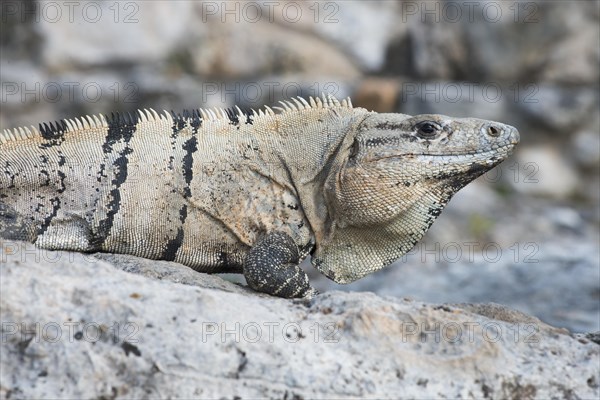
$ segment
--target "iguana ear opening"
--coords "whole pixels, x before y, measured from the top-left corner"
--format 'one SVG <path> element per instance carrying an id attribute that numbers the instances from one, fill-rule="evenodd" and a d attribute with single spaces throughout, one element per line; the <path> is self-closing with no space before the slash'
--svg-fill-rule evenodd
<path id="1" fill-rule="evenodd" d="M 345 226 L 335 225 L 332 229 L 328 238 L 321 243 L 317 243 L 316 249 L 312 256 L 312 264 L 322 273 L 337 283 L 344 284 L 350 283 L 359 279 L 392 263 L 408 252 L 423 236 L 449 199 L 443 200 L 432 196 L 421 201 L 414 203 L 412 207 L 386 223 L 368 226 L 359 226 L 349 225 Z"/>

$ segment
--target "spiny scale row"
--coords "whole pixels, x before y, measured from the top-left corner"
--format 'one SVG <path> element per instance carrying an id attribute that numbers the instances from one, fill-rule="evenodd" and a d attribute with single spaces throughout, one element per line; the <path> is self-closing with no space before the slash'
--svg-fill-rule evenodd
<path id="1" fill-rule="evenodd" d="M 299 96 L 288 101 L 280 101 L 281 107 L 273 107 L 265 106 L 257 111 L 252 109 L 248 112 L 244 112 L 237 106 L 233 109 L 216 108 L 212 109 L 197 109 L 183 112 L 183 119 L 200 119 L 204 121 L 233 120 L 242 120 L 248 117 L 259 118 L 276 115 L 274 109 L 281 113 L 319 108 L 340 107 L 353 108 L 350 98 L 343 99 L 340 103 L 334 96 L 322 94 L 322 98 L 309 97 L 308 101 Z M 32 138 L 49 135 L 53 132 L 73 131 L 100 128 L 106 128 L 111 124 L 119 123 L 128 124 L 135 124 L 137 120 L 136 116 L 128 113 L 112 113 L 110 121 L 102 114 L 65 119 L 51 123 L 40 124 L 39 129 L 33 126 L 2 130 L 0 137 L 0 144 L 12 141 Z M 182 116 L 172 112 L 164 111 L 160 114 L 152 109 L 137 110 L 138 117 L 140 122 L 153 122 L 165 119 L 169 124 L 173 124 L 174 120 L 181 120 Z"/>

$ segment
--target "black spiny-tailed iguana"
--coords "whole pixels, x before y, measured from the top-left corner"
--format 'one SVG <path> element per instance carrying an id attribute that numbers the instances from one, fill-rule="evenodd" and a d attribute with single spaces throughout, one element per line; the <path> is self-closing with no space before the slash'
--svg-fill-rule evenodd
<path id="1" fill-rule="evenodd" d="M 103 115 L 63 120 L 36 128 L 20 128 L 0 133 L 0 239 L 33 241 L 38 247 L 58 250 L 123 253 L 153 259 L 172 260 L 203 272 L 242 272 L 251 288 L 282 297 L 311 296 L 314 292 L 298 263 L 310 253 L 314 267 L 339 284 L 352 282 L 391 263 L 411 249 L 432 224 L 450 198 L 465 185 L 505 159 L 520 139 L 517 130 L 509 125 L 470 118 L 460 119 L 437 115 L 380 114 L 351 106 L 350 99 L 340 101 L 326 95 L 321 99 L 294 99 L 275 111 L 268 107 L 262 111 L 220 110 L 199 110 L 177 114 L 147 110 L 107 118 Z"/>

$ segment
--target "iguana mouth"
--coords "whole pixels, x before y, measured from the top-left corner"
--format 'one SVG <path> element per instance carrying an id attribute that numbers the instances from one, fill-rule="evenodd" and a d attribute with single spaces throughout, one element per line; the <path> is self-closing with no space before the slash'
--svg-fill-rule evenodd
<path id="1" fill-rule="evenodd" d="M 511 143 L 492 150 L 489 150 L 481 152 L 459 153 L 434 154 L 412 153 L 397 155 L 384 156 L 373 159 L 369 161 L 378 161 L 386 159 L 393 159 L 416 158 L 427 160 L 428 159 L 436 160 L 443 159 L 447 159 L 448 162 L 456 162 L 458 158 L 472 159 L 476 158 L 479 159 L 484 158 L 489 159 L 498 158 L 498 156 L 502 156 L 506 157 L 510 155 L 516 144 Z"/>
<path id="2" fill-rule="evenodd" d="M 514 144 L 508 144 L 494 149 L 481 152 L 458 153 L 436 154 L 412 154 L 415 156 L 422 157 L 443 158 L 447 158 L 450 160 L 456 160 L 457 157 L 480 158 L 488 156 L 493 157 L 502 154 L 509 154 L 515 146 Z"/>

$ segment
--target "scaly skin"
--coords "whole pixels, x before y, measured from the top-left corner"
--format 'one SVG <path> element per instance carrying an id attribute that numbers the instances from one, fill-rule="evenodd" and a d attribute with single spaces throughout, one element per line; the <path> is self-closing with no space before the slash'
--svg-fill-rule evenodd
<path id="1" fill-rule="evenodd" d="M 142 110 L 134 116 L 98 117 L 64 120 L 35 129 L 20 128 L 0 134 L 0 239 L 31 241 L 41 248 L 90 252 L 111 252 L 179 262 L 202 272 L 242 272 L 253 289 L 283 297 L 308 297 L 315 293 L 298 264 L 311 253 L 313 266 L 338 283 L 350 283 L 397 260 L 421 238 L 455 192 L 508 157 L 519 137 L 515 128 L 499 123 L 469 118 L 459 119 L 438 115 L 379 114 L 351 106 L 350 101 L 325 97 L 308 102 L 303 99 L 284 102 L 278 114 L 269 108 L 256 112 L 198 110 L 181 116 Z"/>

